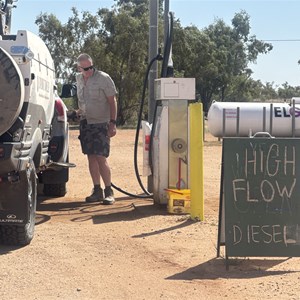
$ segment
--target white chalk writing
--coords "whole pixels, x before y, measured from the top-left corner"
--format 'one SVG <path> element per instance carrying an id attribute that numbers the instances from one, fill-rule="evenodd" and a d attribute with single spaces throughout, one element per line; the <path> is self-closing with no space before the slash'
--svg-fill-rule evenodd
<path id="1" fill-rule="evenodd" d="M 271 177 L 275 176 L 278 174 L 290 175 L 295 176 L 296 157 L 295 152 L 295 146 L 284 146 L 283 149 L 280 149 L 279 145 L 274 143 L 269 146 L 269 149 L 265 150 L 260 144 L 260 148 L 256 145 L 251 144 L 252 149 L 245 148 L 244 170 L 246 178 L 249 176 L 257 175 L 261 173 Z M 239 162 L 237 159 L 237 165 Z M 289 164 L 291 168 L 288 168 Z"/>
<path id="2" fill-rule="evenodd" d="M 246 147 L 241 154 L 235 154 L 235 168 L 233 168 L 234 177 L 232 181 L 232 188 L 234 205 L 237 210 L 242 213 L 249 213 L 250 206 L 254 213 L 255 210 L 255 204 L 259 205 L 264 204 L 266 213 L 275 213 L 282 214 L 284 210 L 292 215 L 292 210 L 291 199 L 297 183 L 296 168 L 296 151 L 294 145 L 285 145 L 281 146 L 275 143 L 270 144 L 262 143 L 260 144 L 250 143 L 250 147 Z M 274 205 L 271 208 L 270 204 Z"/>
<path id="3" fill-rule="evenodd" d="M 233 245 L 237 245 L 241 243 L 254 244 L 284 244 L 286 247 L 290 244 L 295 244 L 299 239 L 298 233 L 299 231 L 299 225 L 289 225 L 271 224 L 259 225 L 253 224 L 251 225 L 233 225 L 232 227 Z M 290 232 L 295 232 L 292 236 Z M 290 228 L 295 227 L 297 228 Z"/>

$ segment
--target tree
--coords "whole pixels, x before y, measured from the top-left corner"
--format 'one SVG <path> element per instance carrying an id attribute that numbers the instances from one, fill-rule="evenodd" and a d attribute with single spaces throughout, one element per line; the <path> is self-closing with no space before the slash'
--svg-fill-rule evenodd
<path id="1" fill-rule="evenodd" d="M 287 100 L 292 98 L 293 97 L 300 97 L 300 86 L 294 87 L 291 86 L 287 83 L 289 82 L 286 82 L 282 84 L 282 87 L 279 87 L 278 90 L 278 94 L 281 99 Z"/>
<path id="2" fill-rule="evenodd" d="M 189 61 L 178 66 L 175 59 L 175 68 L 181 68 L 187 77 L 195 77 L 197 84 L 196 88 L 204 105 L 204 110 L 207 111 L 213 96 L 220 96 L 222 101 L 226 100 L 226 91 L 240 75 L 242 80 L 246 80 L 251 71 L 248 67 L 249 63 L 256 62 L 258 55 L 268 53 L 272 48 L 271 44 L 257 40 L 255 35 L 250 36 L 250 20 L 249 16 L 244 10 L 234 15 L 232 22 L 232 26 L 227 26 L 223 20 L 218 19 L 212 24 L 200 31 L 196 26 L 186 27 L 183 31 L 180 27 L 177 29 L 185 34 L 186 44 L 179 49 L 174 44 L 174 52 L 181 53 L 185 52 L 189 57 Z M 182 69 L 184 65 L 185 69 Z"/>
<path id="3" fill-rule="evenodd" d="M 103 49 L 104 47 L 102 38 L 99 34 L 99 29 L 100 25 L 99 18 L 88 12 L 83 12 L 81 16 L 76 9 L 72 8 L 73 15 L 71 16 L 66 24 L 62 24 L 53 14 L 40 14 L 35 22 L 39 27 L 39 34 L 47 46 L 54 59 L 57 72 L 57 78 L 66 80 L 67 78 L 72 81 L 74 80 L 74 75 L 76 70 L 74 67 L 74 63 L 77 57 L 80 52 L 85 52 L 91 48 L 97 47 L 97 53 L 103 53 Z"/>
<path id="4" fill-rule="evenodd" d="M 278 95 L 274 86 L 274 82 L 266 82 L 262 90 L 260 99 L 263 100 L 268 100 L 277 99 L 278 97 Z"/>
<path id="5" fill-rule="evenodd" d="M 133 117 L 137 117 L 132 113 L 138 106 L 142 88 L 144 73 L 146 68 L 148 33 L 148 13 L 144 6 L 147 1 L 134 1 L 141 3 L 134 4 L 129 1 L 119 1 L 119 6 L 115 6 L 111 10 L 107 9 L 100 9 L 96 15 L 86 12 L 79 14 L 75 8 L 72 9 L 72 15 L 64 25 L 52 14 L 42 14 L 37 18 L 36 23 L 39 27 L 40 36 L 45 42 L 53 56 L 57 70 L 57 76 L 65 81 L 74 82 L 76 57 L 83 52 L 89 53 L 93 58 L 94 65 L 98 68 L 110 74 L 115 82 L 118 92 L 118 124 L 122 125 L 129 121 Z"/>
<path id="6" fill-rule="evenodd" d="M 100 9 L 98 13 L 102 24 L 101 33 L 105 37 L 106 53 L 110 53 L 110 66 L 107 66 L 107 70 L 114 78 L 118 91 L 118 124 L 123 124 L 136 118 L 137 114 L 133 114 L 137 109 L 141 100 L 141 93 L 143 86 L 143 81 L 147 67 L 148 53 L 149 9 L 149 0 L 118 0 L 113 10 L 104 9 Z M 159 14 L 162 19 L 162 0 L 159 0 Z"/>
<path id="7" fill-rule="evenodd" d="M 110 65 L 107 66 L 106 70 L 114 78 L 118 91 L 118 120 L 119 124 L 125 124 L 132 116 L 137 117 L 131 113 L 137 110 L 142 88 L 144 73 L 146 68 L 147 48 L 148 38 L 144 39 L 148 34 L 148 22 L 146 14 L 142 14 L 135 17 L 137 13 L 136 9 L 131 7 L 124 9 L 110 11 L 106 9 L 99 10 L 99 14 L 102 24 L 102 33 L 105 37 L 106 53 L 110 53 Z"/>
<path id="8" fill-rule="evenodd" d="M 57 69 L 58 77 L 69 82 L 74 81 L 76 57 L 82 52 L 87 52 L 92 56 L 96 67 L 110 74 L 115 82 L 118 92 L 118 124 L 122 125 L 135 120 L 137 115 L 136 113 L 140 100 L 148 52 L 148 29 L 149 23 L 148 0 L 118 0 L 111 9 L 101 9 L 94 15 L 88 12 L 79 13 L 75 8 L 71 9 L 72 14 L 66 24 L 62 24 L 54 15 L 42 14 L 35 20 L 39 27 L 40 35 L 47 45 L 54 58 Z M 250 62 L 255 62 L 259 54 L 266 53 L 272 49 L 271 45 L 257 40 L 255 36 L 250 36 L 250 27 L 249 16 L 242 10 L 233 17 L 231 26 L 226 25 L 223 20 L 218 19 L 212 24 L 201 30 L 194 26 L 182 27 L 178 19 L 174 21 L 173 56 L 175 75 L 185 77 L 196 77 L 196 91 L 200 96 L 206 112 L 213 97 L 217 97 L 224 101 L 243 99 L 247 101 L 252 97 L 263 95 L 262 91 L 258 92 L 259 83 L 255 83 L 251 78 L 252 71 L 247 67 Z M 159 22 L 160 41 L 162 41 L 162 22 Z M 160 20 L 162 20 L 162 0 L 159 3 Z"/>
<path id="9" fill-rule="evenodd" d="M 259 81 L 253 80 L 250 76 L 243 74 L 239 76 L 236 76 L 228 87 L 226 91 L 226 95 L 225 97 L 227 101 L 236 102 L 246 102 L 261 99 L 262 95 L 263 84 Z"/>

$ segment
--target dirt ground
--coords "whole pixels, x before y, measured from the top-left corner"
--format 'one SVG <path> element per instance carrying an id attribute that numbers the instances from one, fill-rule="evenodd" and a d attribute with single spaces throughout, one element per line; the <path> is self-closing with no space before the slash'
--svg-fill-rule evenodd
<path id="1" fill-rule="evenodd" d="M 167 213 L 167 209 L 153 204 L 151 199 L 142 199 L 130 198 L 116 191 L 116 204 L 112 206 L 105 206 L 98 204 L 86 204 L 83 199 L 90 193 L 92 186 L 87 167 L 86 158 L 81 154 L 77 130 L 71 130 L 70 160 L 78 166 L 71 169 L 67 195 L 63 198 L 46 199 L 38 204 L 36 232 L 31 245 L 21 248 L 1 246 L 0 299 L 173 299 L 300 299 L 300 258 L 242 258 L 235 260 L 227 271 L 225 267 L 224 250 L 221 246 L 221 257 L 216 257 L 218 222 L 219 192 L 221 153 L 221 144 L 217 139 L 205 134 L 204 167 L 205 220 L 200 222 L 191 221 L 188 215 L 172 215 Z M 135 178 L 133 167 L 134 130 L 119 130 L 117 136 L 112 139 L 112 150 L 110 161 L 114 183 L 124 189 L 136 194 L 142 193 Z"/>

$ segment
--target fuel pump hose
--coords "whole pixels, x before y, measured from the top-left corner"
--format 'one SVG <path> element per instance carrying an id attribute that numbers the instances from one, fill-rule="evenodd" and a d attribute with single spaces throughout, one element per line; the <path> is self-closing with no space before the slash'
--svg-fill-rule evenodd
<path id="1" fill-rule="evenodd" d="M 152 198 L 153 196 L 144 186 L 141 180 L 138 167 L 137 157 L 139 134 L 141 125 L 143 109 L 144 105 L 147 86 L 149 74 L 152 66 L 155 61 L 163 60 L 161 73 L 161 77 L 168 77 L 173 76 L 173 68 L 168 65 L 170 59 L 172 46 L 173 34 L 173 13 L 169 12 L 170 18 L 168 26 L 168 35 L 165 41 L 164 54 L 163 58 L 159 51 L 156 57 L 152 58 L 152 59 L 148 65 L 144 80 L 143 87 L 142 97 L 141 99 L 136 130 L 134 146 L 134 166 L 135 174 L 139 184 L 145 195 L 136 195 L 128 192 L 116 186 L 112 182 L 112 187 L 122 193 L 131 197 L 138 198 Z M 154 136 L 155 130 L 156 115 L 157 113 L 158 101 L 156 101 L 153 118 L 151 134 L 150 138 L 149 157 L 149 162 L 151 171 L 153 174 L 152 151 L 152 141 Z"/>
<path id="2" fill-rule="evenodd" d="M 142 118 L 143 108 L 145 100 L 148 78 L 151 68 L 153 64 L 156 60 L 162 60 L 162 57 L 160 53 L 158 53 L 157 56 L 152 59 L 148 65 L 144 80 L 142 96 L 140 104 L 136 129 L 135 139 L 134 146 L 134 168 L 136 177 L 141 188 L 145 194 L 146 195 L 138 195 L 130 193 L 118 187 L 112 183 L 112 187 L 119 191 L 120 192 L 131 197 L 144 199 L 145 198 L 152 198 L 153 196 L 144 186 L 141 180 L 138 167 L 137 156 L 138 147 L 139 133 L 140 131 Z"/>

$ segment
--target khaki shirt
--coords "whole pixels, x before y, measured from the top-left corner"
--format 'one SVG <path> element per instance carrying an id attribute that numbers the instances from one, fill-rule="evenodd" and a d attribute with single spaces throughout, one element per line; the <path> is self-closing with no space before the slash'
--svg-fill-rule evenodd
<path id="1" fill-rule="evenodd" d="M 81 73 L 76 75 L 77 86 L 78 104 L 80 111 L 82 119 L 86 119 L 88 124 L 95 124 L 100 123 L 109 122 L 110 118 L 110 107 L 108 102 L 107 97 L 116 95 L 117 91 L 114 83 L 110 76 L 106 73 L 101 71 L 95 70 L 93 75 L 85 82 Z"/>

